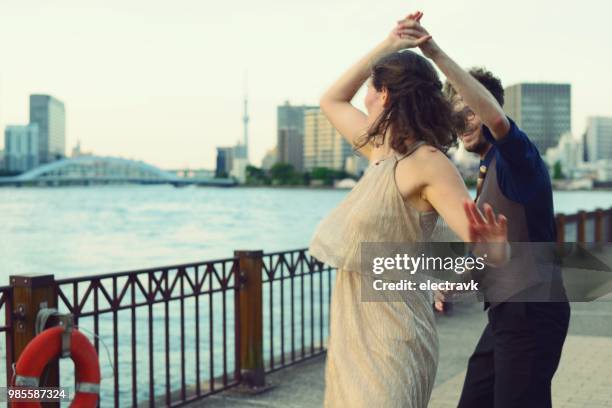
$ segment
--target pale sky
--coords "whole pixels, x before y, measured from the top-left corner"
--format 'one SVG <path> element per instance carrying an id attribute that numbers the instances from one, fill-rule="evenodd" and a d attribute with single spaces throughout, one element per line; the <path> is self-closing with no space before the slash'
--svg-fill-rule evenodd
<path id="1" fill-rule="evenodd" d="M 214 168 L 216 146 L 234 144 L 242 135 L 243 77 L 247 72 L 250 107 L 250 160 L 258 165 L 265 152 L 276 144 L 276 106 L 288 100 L 295 104 L 316 104 L 324 89 L 350 65 L 386 36 L 398 19 L 417 9 L 425 12 L 422 22 L 444 50 L 463 66 L 484 65 L 500 76 L 505 86 L 520 82 L 569 82 L 572 86 L 572 131 L 581 135 L 588 115 L 612 115 L 612 21 L 612 2 L 585 0 L 572 7 L 567 1 L 438 1 L 289 0 L 233 1 L 184 0 L 171 1 L 139 0 L 0 0 L 0 129 L 9 124 L 25 124 L 28 120 L 28 94 L 46 92 L 65 102 L 67 115 L 67 154 L 79 138 L 84 148 L 101 155 L 112 155 L 143 160 L 164 168 Z"/>

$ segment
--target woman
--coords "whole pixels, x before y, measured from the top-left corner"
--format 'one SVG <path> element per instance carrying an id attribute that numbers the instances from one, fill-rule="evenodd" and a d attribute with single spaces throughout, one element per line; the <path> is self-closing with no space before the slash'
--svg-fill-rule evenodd
<path id="1" fill-rule="evenodd" d="M 416 47 L 430 37 L 414 39 L 412 30 L 399 24 L 382 43 L 355 64 L 328 89 L 320 100 L 321 109 L 334 127 L 370 161 L 370 166 L 351 192 L 318 226 L 309 249 L 315 258 L 338 268 L 331 304 L 326 380 L 325 407 L 426 407 L 433 387 L 438 357 L 438 343 L 430 293 L 414 291 L 404 302 L 361 302 L 360 257 L 359 247 L 361 242 L 415 242 L 431 240 L 439 215 L 456 235 L 466 242 L 502 242 L 506 240 L 506 219 L 502 216 L 496 218 L 490 206 L 485 208 L 486 218 L 475 207 L 457 170 L 444 153 L 455 141 L 452 110 L 442 93 L 442 85 L 432 65 L 424 58 L 411 51 L 397 52 L 402 49 Z M 366 100 L 367 115 L 355 108 L 350 101 L 369 76 Z M 419 19 L 421 15 L 415 14 L 410 18 Z"/>

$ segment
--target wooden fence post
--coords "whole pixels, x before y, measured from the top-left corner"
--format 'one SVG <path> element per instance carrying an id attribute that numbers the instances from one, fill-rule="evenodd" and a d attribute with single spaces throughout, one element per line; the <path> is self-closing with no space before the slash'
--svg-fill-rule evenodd
<path id="1" fill-rule="evenodd" d="M 239 339 L 238 353 L 241 380 L 251 388 L 265 387 L 265 381 L 263 355 L 263 318 L 262 285 L 263 251 L 259 250 L 254 251 L 236 250 L 233 255 L 239 258 L 239 269 L 238 278 L 240 287 L 238 297 L 238 307 L 236 319 L 236 338 Z"/>
<path id="2" fill-rule="evenodd" d="M 579 211 L 578 215 L 577 226 L 577 242 L 581 243 L 585 243 L 586 241 L 586 236 L 585 232 L 586 228 L 586 221 L 587 217 L 585 211 Z"/>
<path id="3" fill-rule="evenodd" d="M 12 290 L 12 342 L 13 354 L 10 358 L 12 363 L 16 363 L 27 344 L 35 337 L 35 320 L 38 312 L 45 303 L 47 308 L 57 308 L 57 295 L 53 275 L 13 275 L 9 277 Z M 59 366 L 58 359 L 54 359 L 47 367 L 45 376 L 46 380 L 42 387 L 59 387 Z M 42 403 L 43 407 L 59 407 L 59 403 Z"/>
<path id="4" fill-rule="evenodd" d="M 557 231 L 557 243 L 561 244 L 565 242 L 565 216 L 563 213 L 559 213 L 556 215 Z"/>
<path id="5" fill-rule="evenodd" d="M 599 244 L 603 242 L 603 210 L 599 208 L 595 210 L 595 229 L 594 234 L 595 234 L 594 238 L 595 242 Z"/>

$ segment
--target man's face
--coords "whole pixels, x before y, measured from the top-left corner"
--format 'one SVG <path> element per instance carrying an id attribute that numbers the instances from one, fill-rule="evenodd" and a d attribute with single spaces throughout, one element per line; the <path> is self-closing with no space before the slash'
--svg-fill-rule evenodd
<path id="1" fill-rule="evenodd" d="M 457 113 L 461 113 L 465 119 L 466 127 L 462 133 L 458 135 L 466 150 L 473 153 L 479 154 L 486 150 L 488 144 L 482 132 L 482 122 L 478 116 L 467 106 L 460 96 L 456 95 L 453 99 L 453 110 Z"/>

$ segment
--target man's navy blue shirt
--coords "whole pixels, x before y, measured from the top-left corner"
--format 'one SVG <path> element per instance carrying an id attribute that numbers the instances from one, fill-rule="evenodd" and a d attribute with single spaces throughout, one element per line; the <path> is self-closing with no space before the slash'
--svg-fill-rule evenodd
<path id="1" fill-rule="evenodd" d="M 554 212 L 551 182 L 547 167 L 535 145 L 531 142 L 525 133 L 516 125 L 512 119 L 508 118 L 511 127 L 507 135 L 498 141 L 493 136 L 490 130 L 483 125 L 483 132 L 485 139 L 493 145 L 481 163 L 488 167 L 492 159 L 496 157 L 496 169 L 499 186 L 502 192 L 507 198 L 524 206 L 530 242 L 556 242 L 556 226 Z"/>

